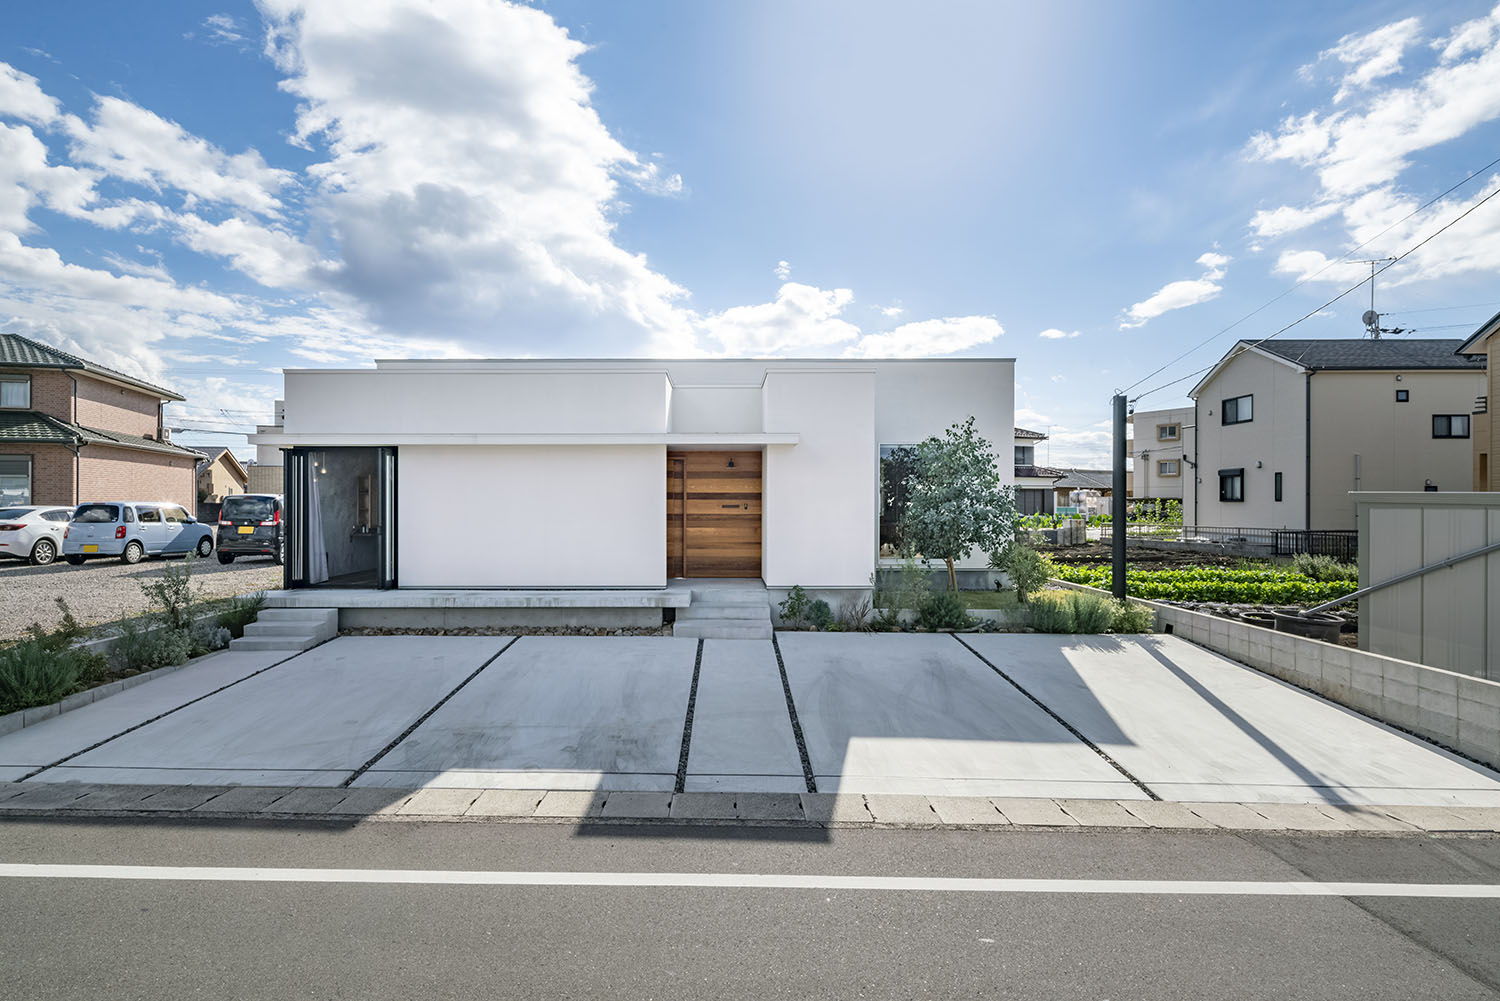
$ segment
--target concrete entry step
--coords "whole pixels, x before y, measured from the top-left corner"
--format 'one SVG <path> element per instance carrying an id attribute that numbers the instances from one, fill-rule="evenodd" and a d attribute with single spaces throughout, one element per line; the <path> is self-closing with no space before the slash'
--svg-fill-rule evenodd
<path id="1" fill-rule="evenodd" d="M 691 605 L 677 610 L 674 635 L 680 637 L 710 639 L 769 639 L 773 635 L 768 592 L 764 584 L 758 580 L 722 580 L 706 581 L 694 580 L 688 586 L 692 596 Z"/>
<path id="2" fill-rule="evenodd" d="M 691 620 L 714 619 L 730 619 L 753 620 L 769 619 L 769 607 L 766 602 L 755 604 L 744 603 L 726 604 L 697 604 L 678 610 L 676 617 L 679 622 Z"/>
<path id="3" fill-rule="evenodd" d="M 230 648 L 241 650 L 280 650 L 301 651 L 333 638 L 338 632 L 338 609 L 308 608 L 264 608 L 255 622 L 247 624 L 244 636 L 231 641 Z"/>
<path id="4" fill-rule="evenodd" d="M 685 621 L 679 620 L 674 626 L 674 636 L 687 638 L 765 640 L 770 639 L 773 633 L 769 617 L 763 622 L 744 619 L 714 619 L 705 618 Z"/>

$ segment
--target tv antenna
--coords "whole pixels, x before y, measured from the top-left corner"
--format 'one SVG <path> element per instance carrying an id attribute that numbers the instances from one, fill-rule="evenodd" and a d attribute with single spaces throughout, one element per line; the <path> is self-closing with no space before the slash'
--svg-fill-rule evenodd
<path id="1" fill-rule="evenodd" d="M 1406 332 L 1404 328 L 1384 328 L 1380 326 L 1381 314 L 1375 310 L 1375 279 L 1377 272 L 1377 265 L 1385 263 L 1394 262 L 1396 258 L 1388 257 L 1386 258 L 1361 261 L 1351 263 L 1369 264 L 1371 268 L 1370 283 L 1370 308 L 1363 314 L 1361 319 L 1366 328 L 1367 332 L 1372 340 L 1379 340 L 1383 334 L 1400 334 Z"/>

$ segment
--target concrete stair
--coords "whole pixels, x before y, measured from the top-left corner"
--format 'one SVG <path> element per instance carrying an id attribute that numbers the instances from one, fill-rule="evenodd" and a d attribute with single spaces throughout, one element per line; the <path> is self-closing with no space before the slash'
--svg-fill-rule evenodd
<path id="1" fill-rule="evenodd" d="M 735 582 L 692 588 L 692 599 L 689 607 L 677 609 L 673 633 L 677 637 L 725 639 L 771 639 L 772 625 L 768 592 L 763 584 Z"/>
<path id="2" fill-rule="evenodd" d="M 263 608 L 256 621 L 247 624 L 243 637 L 231 641 L 230 648 L 237 650 L 276 650 L 299 651 L 307 649 L 334 637 L 338 630 L 338 610 L 333 608 Z"/>

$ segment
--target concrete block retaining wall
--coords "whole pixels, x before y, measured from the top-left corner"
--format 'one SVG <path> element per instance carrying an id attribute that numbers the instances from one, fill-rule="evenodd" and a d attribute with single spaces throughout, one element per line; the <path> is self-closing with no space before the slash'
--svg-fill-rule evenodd
<path id="1" fill-rule="evenodd" d="M 1130 599 L 1155 611 L 1156 631 L 1170 633 L 1345 706 L 1435 742 L 1492 767 L 1500 768 L 1500 683 L 1276 631 L 1162 603 Z M 1057 586 L 1107 595 L 1103 590 L 1054 580 Z"/>

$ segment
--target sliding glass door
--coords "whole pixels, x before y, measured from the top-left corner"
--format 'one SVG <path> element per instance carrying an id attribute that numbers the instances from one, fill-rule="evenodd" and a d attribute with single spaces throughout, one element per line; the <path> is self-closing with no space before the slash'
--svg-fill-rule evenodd
<path id="1" fill-rule="evenodd" d="M 388 447 L 299 447 L 286 451 L 287 587 L 396 588 L 396 449 Z"/>

